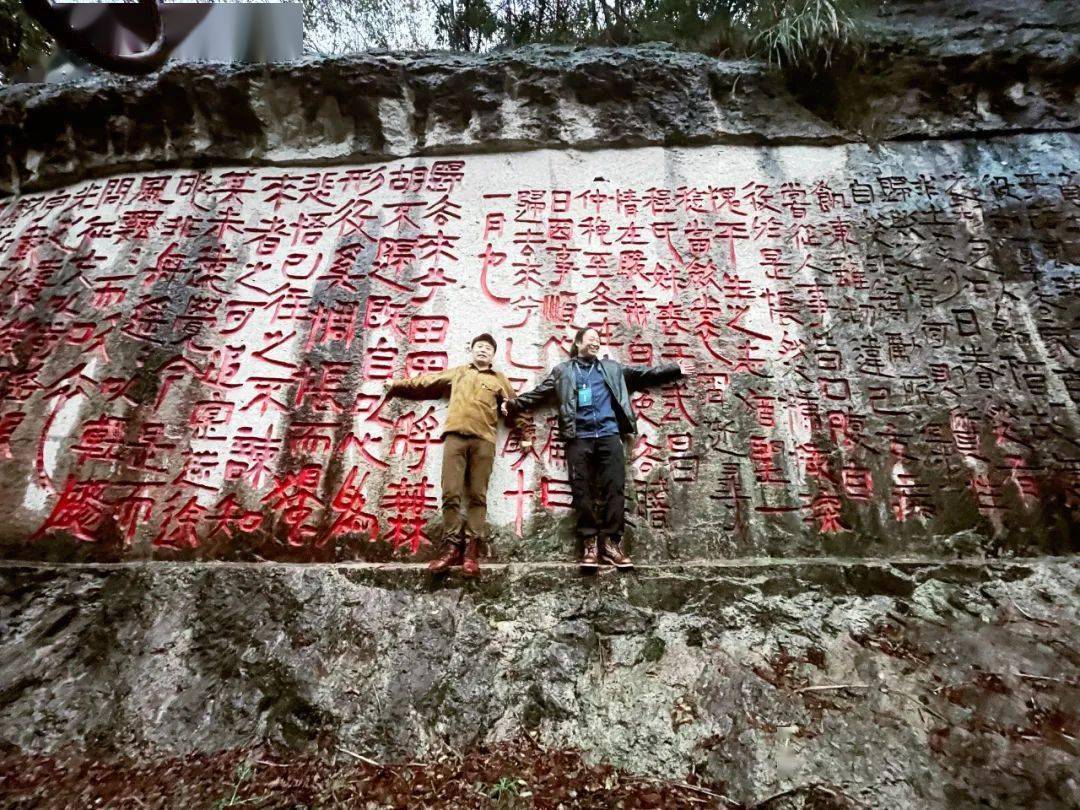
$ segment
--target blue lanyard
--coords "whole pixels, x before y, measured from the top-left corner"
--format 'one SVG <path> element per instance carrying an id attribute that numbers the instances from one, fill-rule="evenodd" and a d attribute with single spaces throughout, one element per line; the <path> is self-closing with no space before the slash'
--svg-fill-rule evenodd
<path id="1" fill-rule="evenodd" d="M 578 363 L 575 359 L 571 363 L 575 386 L 575 390 L 584 386 L 580 385 L 578 379 L 578 373 L 577 369 Z M 589 381 L 589 376 L 594 370 L 598 363 L 595 361 L 586 368 L 586 381 Z"/>

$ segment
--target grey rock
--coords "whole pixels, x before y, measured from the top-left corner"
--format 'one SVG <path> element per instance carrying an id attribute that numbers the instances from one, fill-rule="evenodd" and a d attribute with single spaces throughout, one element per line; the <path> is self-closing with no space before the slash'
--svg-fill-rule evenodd
<path id="1" fill-rule="evenodd" d="M 887 4 L 865 34 L 863 63 L 841 63 L 820 77 L 805 73 L 786 77 L 759 62 L 720 60 L 658 44 L 614 49 L 535 46 L 480 55 L 445 53 L 373 53 L 344 58 L 251 66 L 199 63 L 171 66 L 147 79 L 93 78 L 65 85 L 27 85 L 0 89 L 0 191 L 30 191 L 105 173 L 181 165 L 347 163 L 416 155 L 461 154 L 529 148 L 747 143 L 774 144 L 954 137 L 1002 132 L 1075 130 L 1080 123 L 1076 76 L 1080 74 L 1080 22 L 1075 4 L 1062 0 L 1029 3 L 906 0 Z"/>
<path id="2" fill-rule="evenodd" d="M 414 759 L 532 731 L 543 745 L 580 747 L 592 757 L 647 774 L 680 778 L 691 772 L 726 783 L 728 796 L 747 803 L 784 792 L 781 806 L 802 806 L 812 796 L 844 795 L 873 806 L 1064 806 L 1075 798 L 1080 670 L 1077 612 L 1080 566 L 1075 560 L 1046 558 L 1034 561 L 887 564 L 839 560 L 643 568 L 635 575 L 582 579 L 572 566 L 530 564 L 492 567 L 481 582 L 431 584 L 419 566 L 324 566 L 176 564 L 54 567 L 9 563 L 0 568 L 0 743 L 47 753 L 71 744 L 98 753 L 203 751 L 271 742 L 302 750 L 339 745 L 381 759 Z M 687 581 L 700 597 L 643 603 L 642 594 L 679 593 Z M 775 585 L 792 579 L 804 587 L 794 599 Z M 913 583 L 899 593 L 891 576 Z"/>

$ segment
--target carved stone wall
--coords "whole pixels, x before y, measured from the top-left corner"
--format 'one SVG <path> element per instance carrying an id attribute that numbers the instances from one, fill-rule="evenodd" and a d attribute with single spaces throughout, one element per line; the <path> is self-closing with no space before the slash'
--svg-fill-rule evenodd
<path id="1" fill-rule="evenodd" d="M 607 355 L 633 365 L 692 359 L 698 372 L 684 381 L 634 395 L 643 432 L 628 444 L 634 545 L 651 559 L 760 555 L 946 553 L 956 543 L 1033 551 L 1063 551 L 1077 497 L 1075 332 L 1080 182 L 1064 157 L 1078 153 L 1075 134 L 880 146 L 651 148 L 477 155 L 312 169 L 221 168 L 120 175 L 11 199 L 0 217 L 3 307 L 2 510 L 11 517 L 4 541 L 11 553 L 369 559 L 424 552 L 432 538 L 427 522 L 437 514 L 442 402 L 385 401 L 381 383 L 465 363 L 470 337 L 491 330 L 499 342 L 497 365 L 523 390 L 564 358 L 576 327 L 599 327 Z M 500 551 L 525 559 L 566 553 L 543 526 L 566 513 L 568 490 L 561 444 L 551 409 L 537 413 L 538 445 L 522 452 L 517 435 L 499 434 L 490 521 L 503 530 Z"/>

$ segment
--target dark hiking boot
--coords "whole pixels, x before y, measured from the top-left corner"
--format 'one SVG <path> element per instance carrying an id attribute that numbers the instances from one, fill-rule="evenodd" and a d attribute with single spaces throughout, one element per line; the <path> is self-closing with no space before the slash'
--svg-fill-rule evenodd
<path id="1" fill-rule="evenodd" d="M 600 543 L 600 557 L 603 562 L 614 566 L 617 568 L 633 568 L 634 564 L 628 556 L 623 553 L 620 542 L 609 538 L 603 538 Z"/>
<path id="2" fill-rule="evenodd" d="M 466 577 L 477 577 L 480 573 L 480 568 L 478 559 L 480 542 L 479 538 L 473 537 L 467 537 L 465 546 L 462 573 Z"/>
<path id="3" fill-rule="evenodd" d="M 458 542 L 451 542 L 446 544 L 447 548 L 442 556 L 432 561 L 428 564 L 428 571 L 435 574 L 443 573 L 454 567 L 462 565 L 464 560 L 464 547 L 462 543 Z"/>
<path id="4" fill-rule="evenodd" d="M 598 546 L 596 536 L 584 539 L 584 546 L 583 555 L 580 562 L 580 567 L 594 569 L 598 567 Z"/>

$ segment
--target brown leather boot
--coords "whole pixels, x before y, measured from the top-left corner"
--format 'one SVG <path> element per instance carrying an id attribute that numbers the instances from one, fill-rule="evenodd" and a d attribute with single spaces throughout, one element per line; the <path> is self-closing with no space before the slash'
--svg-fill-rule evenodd
<path id="1" fill-rule="evenodd" d="M 446 543 L 446 550 L 442 556 L 432 561 L 428 565 L 429 572 L 436 574 L 445 572 L 453 567 L 462 565 L 464 558 L 464 548 L 461 542 L 451 542 Z"/>
<path id="2" fill-rule="evenodd" d="M 584 539 L 584 546 L 583 555 L 580 562 L 580 567 L 585 568 L 598 568 L 598 548 L 596 536 L 592 536 Z"/>
<path id="3" fill-rule="evenodd" d="M 628 556 L 624 554 L 621 548 L 621 543 L 611 538 L 602 538 L 600 542 L 600 557 L 603 562 L 614 566 L 618 568 L 633 568 L 634 564 Z"/>
<path id="4" fill-rule="evenodd" d="M 467 536 L 464 552 L 464 560 L 462 570 L 462 575 L 466 577 L 477 577 L 480 573 L 480 568 L 478 560 L 479 552 L 479 539 L 475 537 Z"/>

